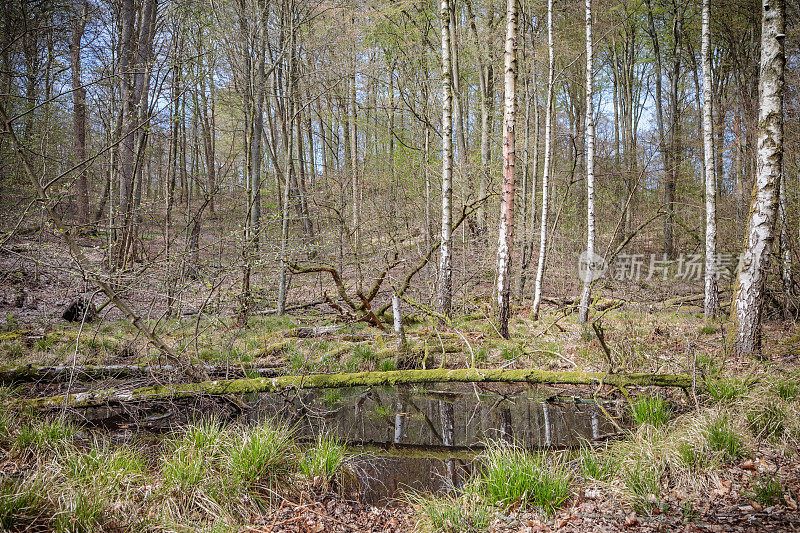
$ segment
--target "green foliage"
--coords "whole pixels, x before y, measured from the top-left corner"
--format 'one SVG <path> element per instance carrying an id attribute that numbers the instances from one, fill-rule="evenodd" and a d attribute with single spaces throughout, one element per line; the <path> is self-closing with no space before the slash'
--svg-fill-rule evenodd
<path id="1" fill-rule="evenodd" d="M 412 505 L 420 518 L 418 526 L 423 531 L 442 533 L 482 532 L 487 530 L 491 516 L 488 508 L 477 495 L 471 492 L 467 492 L 459 496 L 455 495 L 436 496 L 413 493 L 406 496 L 407 501 Z"/>
<path id="2" fill-rule="evenodd" d="M 800 396 L 800 381 L 790 380 L 785 381 L 779 381 L 773 385 L 773 391 L 782 399 L 787 402 L 791 402 L 797 400 Z"/>
<path id="3" fill-rule="evenodd" d="M 745 449 L 741 439 L 731 427 L 729 420 L 725 417 L 719 417 L 708 426 L 708 447 L 710 451 L 719 454 L 724 461 L 735 461 L 744 455 Z"/>
<path id="4" fill-rule="evenodd" d="M 53 529 L 57 532 L 70 533 L 87 533 L 104 530 L 103 526 L 106 521 L 105 502 L 103 498 L 92 492 L 79 491 L 72 494 L 62 503 L 58 513 L 54 517 Z"/>
<path id="5" fill-rule="evenodd" d="M 786 430 L 785 422 L 786 414 L 784 410 L 781 406 L 774 403 L 767 403 L 766 405 L 759 406 L 747 414 L 748 425 L 753 433 L 756 437 L 772 439 L 779 438 L 785 434 Z"/>
<path id="6" fill-rule="evenodd" d="M 687 442 L 681 442 L 677 449 L 678 455 L 682 463 L 692 471 L 698 471 L 705 467 L 706 461 L 706 455 L 702 449 L 698 449 L 693 445 Z"/>
<path id="7" fill-rule="evenodd" d="M 377 360 L 378 356 L 369 345 L 363 344 L 359 344 L 354 347 L 353 354 L 354 358 L 361 362 L 373 362 Z"/>
<path id="8" fill-rule="evenodd" d="M 0 484 L 0 529 L 12 529 L 17 525 L 36 517 L 40 514 L 45 502 L 44 498 L 45 488 L 41 482 L 37 480 L 19 483 L 5 478 Z"/>
<path id="9" fill-rule="evenodd" d="M 705 325 L 699 329 L 699 333 L 703 335 L 711 335 L 717 333 L 718 329 L 715 325 L 711 324 L 707 324 Z"/>
<path id="10" fill-rule="evenodd" d="M 333 437 L 321 434 L 317 438 L 313 447 L 309 448 L 300 460 L 299 466 L 300 470 L 309 480 L 315 488 L 326 490 L 332 485 L 342 485 L 343 479 L 347 472 L 346 457 L 346 449 L 344 443 Z"/>
<path id="11" fill-rule="evenodd" d="M 288 485 L 291 476 L 297 469 L 296 449 L 293 432 L 286 426 L 263 422 L 257 426 L 241 430 L 231 437 L 229 442 L 225 441 L 224 460 L 224 468 L 227 475 L 226 485 L 247 490 L 263 490 L 272 491 Z"/>
<path id="12" fill-rule="evenodd" d="M 388 371 L 393 371 L 397 369 L 397 364 L 394 358 L 385 358 L 380 361 L 376 370 L 385 372 Z"/>
<path id="13" fill-rule="evenodd" d="M 571 476 L 566 467 L 555 459 L 549 462 L 546 456 L 539 454 L 535 455 L 520 447 L 501 442 L 492 442 L 487 448 L 478 481 L 482 493 L 489 504 L 506 507 L 518 505 L 522 506 L 533 505 L 542 511 L 545 515 L 550 516 L 566 501 L 570 493 Z"/>
<path id="14" fill-rule="evenodd" d="M 669 403 L 662 398 L 646 396 L 639 399 L 630 406 L 632 416 L 638 425 L 650 424 L 655 427 L 659 427 L 664 425 L 669 421 L 671 410 Z"/>
<path id="15" fill-rule="evenodd" d="M 24 424 L 17 435 L 13 448 L 16 453 L 28 452 L 63 451 L 71 442 L 76 432 L 76 428 L 71 424 L 60 419 L 43 419 Z"/>
<path id="16" fill-rule="evenodd" d="M 608 481 L 613 476 L 614 470 L 614 463 L 610 456 L 606 454 L 597 452 L 590 445 L 582 445 L 578 452 L 578 463 L 582 476 L 586 479 L 590 479 L 600 481 Z"/>
<path id="17" fill-rule="evenodd" d="M 644 513 L 649 513 L 657 503 L 659 499 L 661 479 L 664 472 L 664 465 L 660 463 L 649 463 L 642 461 L 626 465 L 622 472 L 622 479 L 625 487 L 631 498 L 632 505 L 637 512 Z"/>
<path id="18" fill-rule="evenodd" d="M 711 378 L 706 380 L 706 385 L 709 395 L 714 399 L 718 401 L 728 401 L 736 399 L 745 393 L 747 389 L 747 384 L 744 380 L 719 378 Z"/>
<path id="19" fill-rule="evenodd" d="M 777 477 L 770 475 L 761 475 L 753 478 L 751 482 L 751 490 L 748 494 L 748 497 L 766 507 L 782 504 L 784 500 L 783 491 L 783 487 L 780 481 Z"/>

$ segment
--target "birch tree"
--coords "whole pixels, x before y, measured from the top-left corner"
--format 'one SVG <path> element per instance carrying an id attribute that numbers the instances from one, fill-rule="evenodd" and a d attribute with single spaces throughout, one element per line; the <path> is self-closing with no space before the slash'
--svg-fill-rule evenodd
<path id="1" fill-rule="evenodd" d="M 587 146 L 586 157 L 587 224 L 587 242 L 586 255 L 591 260 L 594 254 L 595 240 L 594 190 L 595 127 L 594 122 L 593 93 L 593 48 L 592 25 L 592 0 L 586 0 L 585 24 L 586 28 L 586 112 L 585 117 L 586 125 L 585 129 Z M 579 321 L 584 324 L 588 318 L 588 308 L 591 295 L 591 279 L 587 278 L 584 284 L 579 307 Z"/>
<path id="2" fill-rule="evenodd" d="M 705 243 L 705 286 L 704 313 L 706 318 L 713 318 L 719 313 L 718 279 L 715 264 L 717 231 L 716 230 L 716 171 L 714 163 L 714 147 L 712 117 L 712 79 L 710 49 L 710 0 L 703 0 L 702 13 L 702 42 L 701 49 L 703 76 L 703 143 L 705 179 L 706 226 Z"/>
<path id="3" fill-rule="evenodd" d="M 451 77 L 452 79 L 452 66 L 450 58 L 450 15 L 449 0 L 442 0 L 440 9 L 441 31 L 442 67 L 442 212 L 440 265 L 438 295 L 438 308 L 443 315 L 450 316 L 452 301 L 452 254 L 451 243 L 452 221 L 452 168 L 453 164 L 452 141 L 452 124 L 453 110 Z"/>
<path id="4" fill-rule="evenodd" d="M 542 182 L 542 202 L 539 257 L 535 281 L 532 312 L 532 320 L 538 320 L 541 297 L 542 281 L 546 262 L 547 242 L 548 196 L 551 167 L 551 152 L 554 87 L 555 60 L 554 55 L 552 11 L 553 13 L 553 0 L 548 0 L 547 28 L 548 34 L 548 83 L 547 108 L 545 122 L 545 137 L 544 158 Z"/>
<path id="5" fill-rule="evenodd" d="M 737 330 L 736 350 L 741 354 L 750 354 L 760 349 L 760 332 L 766 275 L 776 218 L 783 154 L 783 121 L 785 10 L 784 0 L 762 0 L 762 26 L 759 89 L 759 110 L 755 197 L 749 220 L 747 242 L 744 250 L 738 277 L 738 290 L 735 303 Z"/>
<path id="6" fill-rule="evenodd" d="M 517 67 L 517 15 L 516 0 L 507 0 L 506 17 L 506 37 L 504 57 L 504 78 L 505 86 L 503 130 L 503 176 L 500 212 L 499 240 L 497 258 L 497 294 L 499 310 L 499 332 L 502 337 L 509 338 L 508 324 L 510 313 L 511 254 L 513 249 L 514 223 L 515 167 L 516 85 Z"/>

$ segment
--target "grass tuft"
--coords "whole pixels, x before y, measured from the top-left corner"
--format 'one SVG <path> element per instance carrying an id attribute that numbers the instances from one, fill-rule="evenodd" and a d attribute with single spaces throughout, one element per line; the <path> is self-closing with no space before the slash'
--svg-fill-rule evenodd
<path id="1" fill-rule="evenodd" d="M 585 479 L 589 479 L 597 481 L 606 481 L 610 480 L 614 473 L 614 464 L 609 455 L 604 453 L 600 453 L 596 451 L 589 445 L 584 445 L 579 449 L 578 456 L 578 463 L 581 474 Z"/>
<path id="2" fill-rule="evenodd" d="M 649 424 L 655 427 L 660 427 L 665 425 L 670 419 L 671 409 L 669 403 L 662 398 L 646 396 L 639 399 L 631 405 L 631 413 L 634 419 L 639 426 Z"/>
<path id="3" fill-rule="evenodd" d="M 542 511 L 546 516 L 550 516 L 566 501 L 570 494 L 571 475 L 564 465 L 554 458 L 550 460 L 544 455 L 531 453 L 520 447 L 502 442 L 492 442 L 487 448 L 483 467 L 477 481 L 486 500 L 490 504 L 506 507 L 531 505 Z"/>
<path id="4" fill-rule="evenodd" d="M 415 510 L 418 517 L 417 529 L 423 531 L 441 533 L 485 532 L 489 525 L 491 517 L 490 511 L 477 494 L 468 490 L 460 495 L 452 495 L 438 496 L 415 493 L 407 495 L 406 499 Z"/>
<path id="5" fill-rule="evenodd" d="M 709 450 L 720 455 L 723 461 L 734 461 L 740 458 L 744 455 L 745 451 L 744 445 L 741 439 L 734 430 L 728 418 L 723 415 L 709 424 L 707 437 Z"/>
<path id="6" fill-rule="evenodd" d="M 229 486 L 252 491 L 264 491 L 271 492 L 289 485 L 291 476 L 298 468 L 295 443 L 293 432 L 286 426 L 263 422 L 256 427 L 243 429 L 233 436 L 230 443 L 225 444 L 224 456 L 225 460 L 224 467 L 228 475 Z"/>
<path id="7" fill-rule="evenodd" d="M 300 460 L 299 467 L 302 474 L 306 476 L 314 488 L 324 492 L 333 486 L 342 487 L 346 476 L 349 471 L 346 461 L 346 449 L 344 443 L 333 437 L 321 434 L 317 438 L 313 447 L 309 448 Z"/>
<path id="8" fill-rule="evenodd" d="M 784 500 L 782 484 L 777 477 L 770 475 L 762 475 L 754 478 L 751 483 L 752 490 L 748 492 L 748 497 L 766 507 L 782 504 Z"/>

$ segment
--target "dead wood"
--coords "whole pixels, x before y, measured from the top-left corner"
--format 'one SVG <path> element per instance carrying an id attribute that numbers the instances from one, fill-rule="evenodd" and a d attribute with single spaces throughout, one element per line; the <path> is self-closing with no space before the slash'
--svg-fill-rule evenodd
<path id="1" fill-rule="evenodd" d="M 105 405 L 110 402 L 121 403 L 136 403 L 160 400 L 174 400 L 204 396 L 216 396 L 234 394 L 272 392 L 290 389 L 341 388 L 363 386 L 393 386 L 405 384 L 452 383 L 513 383 L 587 385 L 591 386 L 608 385 L 617 387 L 640 386 L 651 386 L 688 388 L 692 386 L 692 377 L 687 375 L 647 373 L 610 374 L 599 372 L 567 371 L 548 371 L 536 369 L 471 369 L 458 369 L 401 370 L 397 371 L 302 375 L 228 380 L 214 380 L 202 382 L 143 387 L 131 390 L 107 389 L 29 400 L 28 404 L 33 407 L 45 409 L 64 407 L 81 408 Z"/>

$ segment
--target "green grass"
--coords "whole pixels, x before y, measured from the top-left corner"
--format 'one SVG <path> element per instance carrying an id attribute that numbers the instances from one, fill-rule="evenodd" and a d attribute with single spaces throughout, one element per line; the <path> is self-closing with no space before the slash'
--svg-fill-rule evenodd
<path id="1" fill-rule="evenodd" d="M 745 393 L 748 385 L 745 380 L 725 378 L 710 378 L 706 380 L 707 390 L 712 399 L 719 401 L 730 401 L 739 397 Z"/>
<path id="2" fill-rule="evenodd" d="M 483 504 L 482 499 L 470 491 L 460 495 L 449 495 L 441 496 L 425 495 L 416 493 L 407 495 L 406 499 L 415 510 L 418 517 L 417 528 L 422 531 L 441 533 L 485 532 L 490 524 L 491 514 L 489 508 Z"/>
<path id="3" fill-rule="evenodd" d="M 252 491 L 264 491 L 271 492 L 289 485 L 291 476 L 298 468 L 295 443 L 293 432 L 286 426 L 264 422 L 257 426 L 243 429 L 232 435 L 229 442 L 225 442 L 224 459 L 224 468 L 227 474 L 229 486 Z"/>
<path id="4" fill-rule="evenodd" d="M 717 333 L 718 329 L 715 325 L 711 324 L 707 324 L 705 325 L 699 329 L 699 333 L 705 335 L 711 335 Z"/>
<path id="5" fill-rule="evenodd" d="M 781 406 L 774 403 L 767 403 L 766 405 L 762 405 L 747 414 L 748 424 L 752 432 L 757 438 L 774 439 L 779 438 L 785 434 L 786 430 L 785 422 L 786 414 L 784 410 Z"/>
<path id="6" fill-rule="evenodd" d="M 660 427 L 666 425 L 670 418 L 671 409 L 669 403 L 662 398 L 645 396 L 640 398 L 631 405 L 631 414 L 633 418 L 639 426 L 649 424 L 655 427 Z"/>
<path id="7" fill-rule="evenodd" d="M 346 449 L 344 443 L 335 438 L 321 433 L 317 438 L 315 444 L 307 450 L 300 458 L 299 467 L 302 474 L 306 476 L 313 488 L 325 491 L 331 487 L 342 487 L 348 471 L 346 460 Z"/>
<path id="8" fill-rule="evenodd" d="M 632 505 L 637 512 L 644 513 L 649 513 L 657 503 L 659 498 L 661 483 L 661 479 L 664 472 L 664 465 L 656 463 L 647 463 L 643 461 L 638 461 L 635 463 L 627 465 L 622 472 L 622 480 L 626 490 L 630 496 Z"/>
<path id="9" fill-rule="evenodd" d="M 394 358 L 385 358 L 380 361 L 377 366 L 377 370 L 385 372 L 388 371 L 393 371 L 397 369 L 397 364 Z"/>
<path id="10" fill-rule="evenodd" d="M 734 461 L 742 457 L 745 453 L 745 449 L 742 440 L 736 433 L 732 427 L 730 421 L 725 417 L 719 417 L 708 425 L 708 447 L 710 451 L 719 455 L 723 461 Z"/>
<path id="11" fill-rule="evenodd" d="M 614 463 L 608 454 L 595 451 L 590 445 L 584 445 L 579 449 L 577 458 L 580 471 L 585 480 L 608 481 L 613 476 L 614 470 Z"/>
<path id="12" fill-rule="evenodd" d="M 493 442 L 487 447 L 482 468 L 477 480 L 482 494 L 489 504 L 505 507 L 516 506 L 534 506 L 543 512 L 546 516 L 550 516 L 566 501 L 570 494 L 571 476 L 565 466 L 556 459 L 548 460 L 547 456 L 540 454 L 533 454 L 520 447 L 501 442 Z"/>
<path id="13" fill-rule="evenodd" d="M 748 497 L 765 507 L 781 504 L 784 502 L 783 489 L 782 485 L 779 479 L 771 475 L 761 475 L 753 478 L 751 482 L 751 489 L 747 494 Z"/>
<path id="14" fill-rule="evenodd" d="M 38 480 L 22 482 L 15 482 L 7 478 L 0 482 L 0 528 L 7 529 L 19 529 L 17 526 L 33 519 L 43 514 L 45 502 L 44 495 L 47 488 Z"/>
<path id="15" fill-rule="evenodd" d="M 687 442 L 683 442 L 679 444 L 677 449 L 678 455 L 682 463 L 691 471 L 698 471 L 702 469 L 706 466 L 706 455 L 702 449 L 698 449 L 693 445 Z"/>
<path id="16" fill-rule="evenodd" d="M 774 384 L 773 387 L 774 392 L 782 399 L 787 402 L 791 402 L 797 400 L 800 396 L 800 383 L 797 381 L 781 381 Z"/>
<path id="17" fill-rule="evenodd" d="M 77 430 L 73 425 L 60 419 L 41 419 L 23 425 L 17 435 L 12 448 L 17 453 L 29 452 L 62 451 L 70 444 Z"/>

